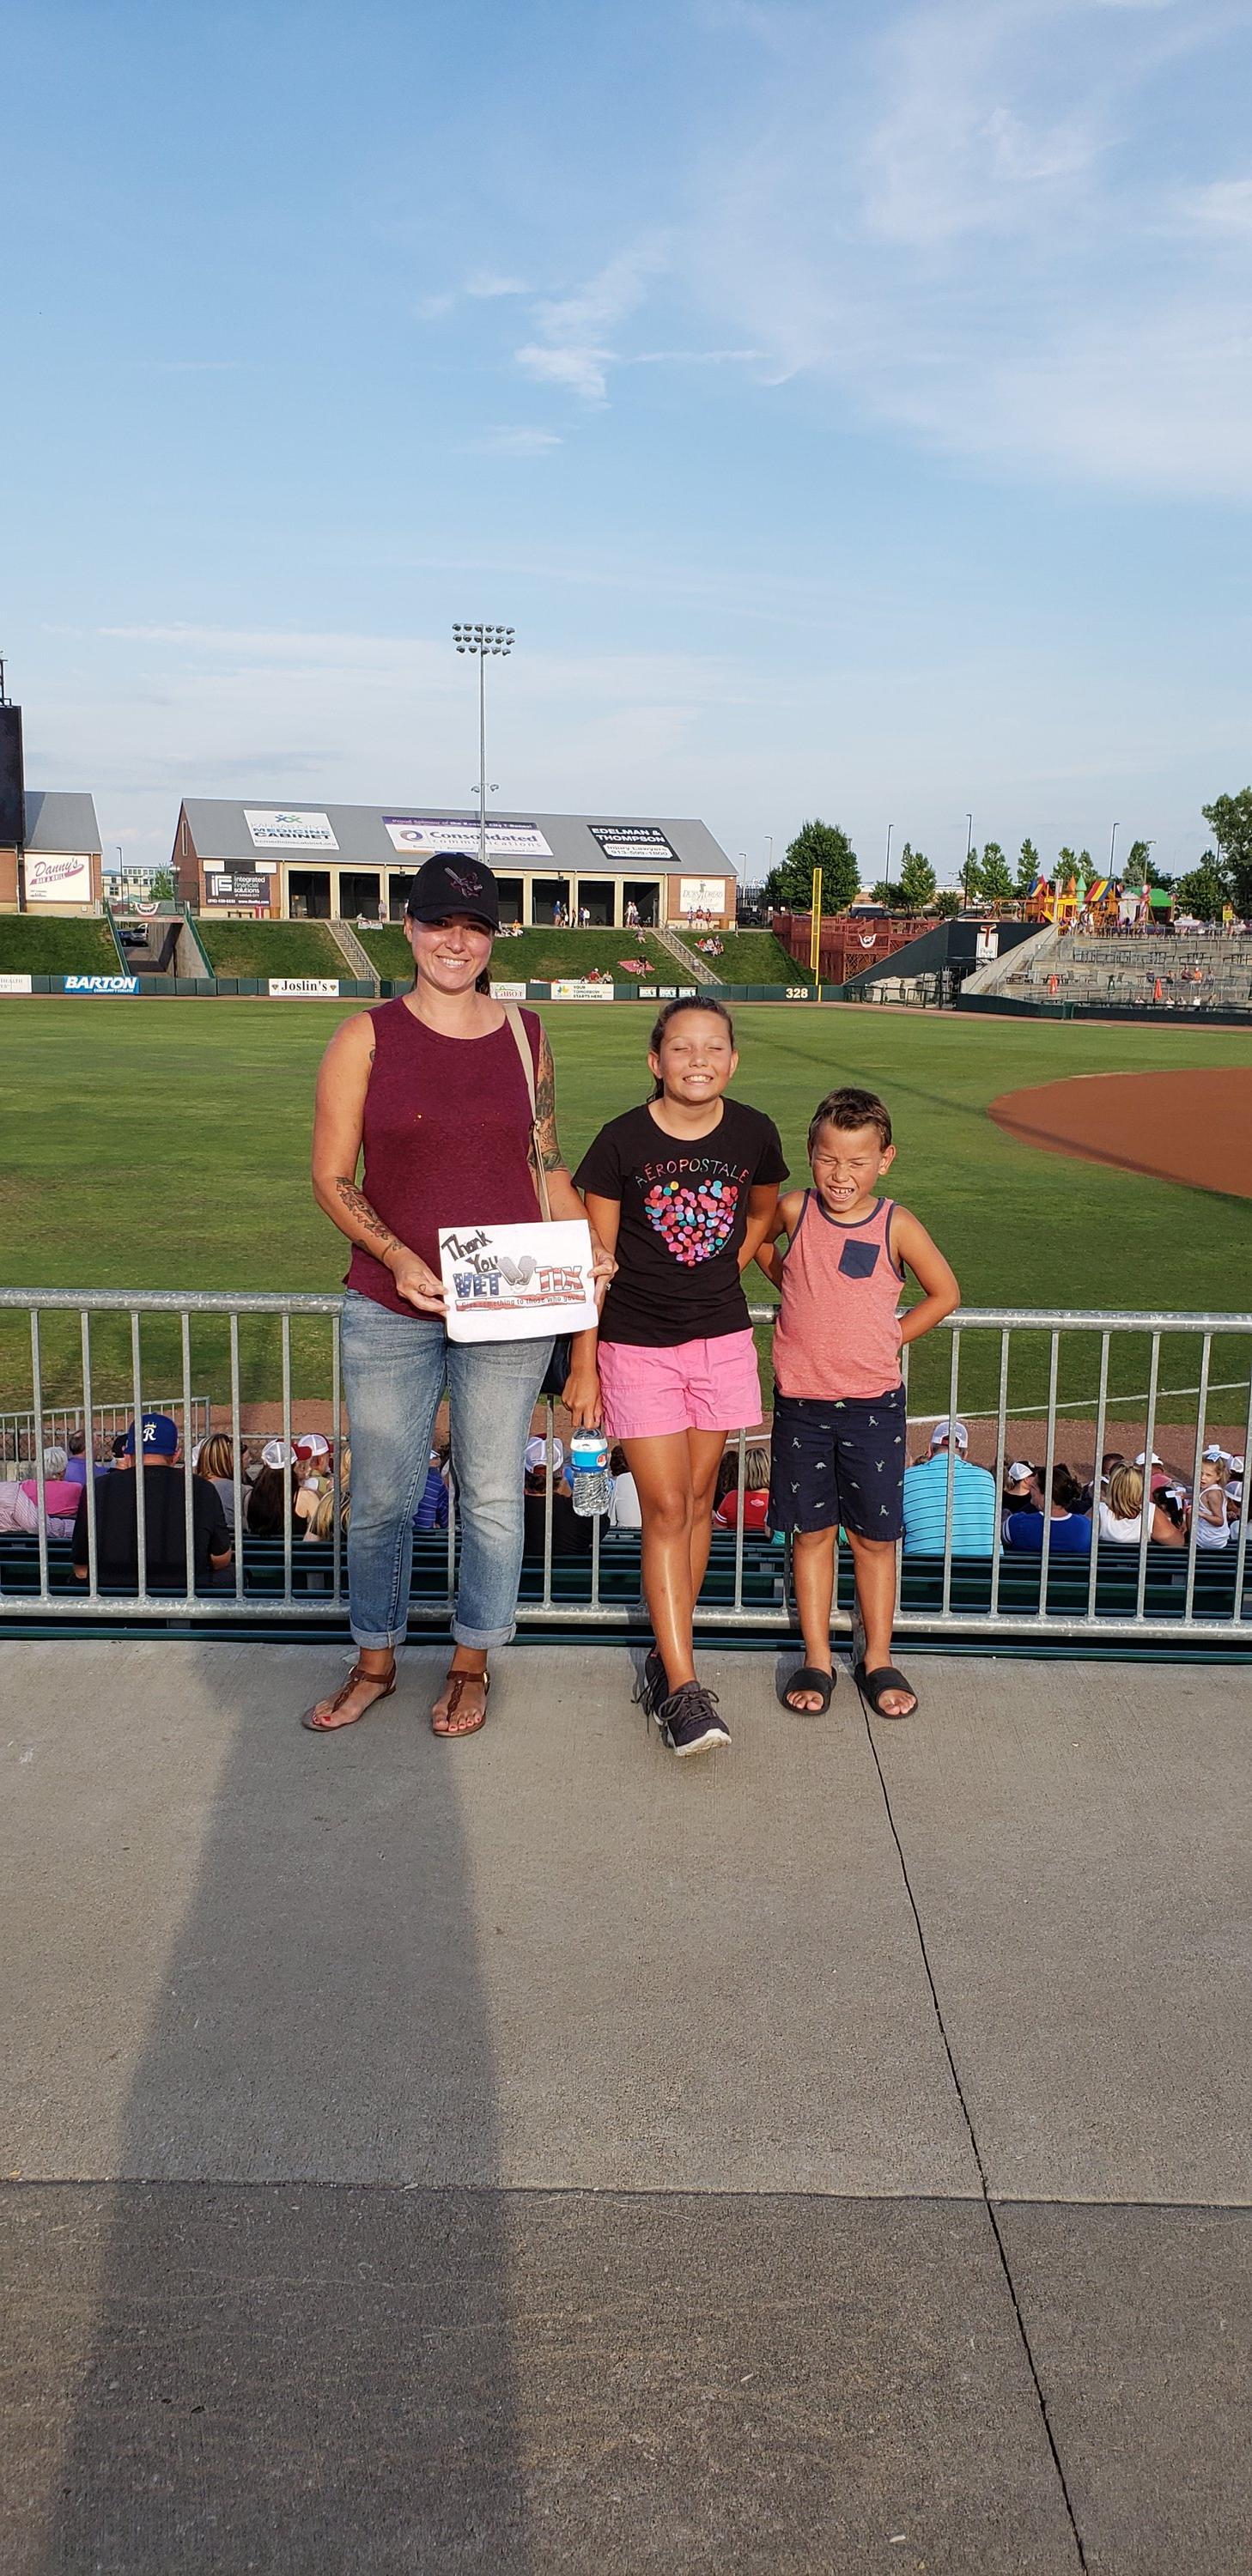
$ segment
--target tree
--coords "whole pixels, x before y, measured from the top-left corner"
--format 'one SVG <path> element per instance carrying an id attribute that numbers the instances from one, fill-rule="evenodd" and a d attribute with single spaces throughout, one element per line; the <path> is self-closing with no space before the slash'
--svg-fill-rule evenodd
<path id="1" fill-rule="evenodd" d="M 174 901 L 177 893 L 176 881 L 172 870 L 168 865 L 155 870 L 151 887 L 151 900 L 158 902 Z"/>
<path id="2" fill-rule="evenodd" d="M 936 878 L 934 870 L 923 852 L 914 850 L 906 840 L 902 855 L 899 880 L 900 899 L 911 912 L 919 912 L 933 901 L 936 890 Z"/>
<path id="3" fill-rule="evenodd" d="M 1121 872 L 1121 881 L 1127 888 L 1135 889 L 1152 880 L 1147 873 L 1150 863 L 1150 842 L 1137 839 L 1131 846 Z"/>
<path id="4" fill-rule="evenodd" d="M 966 903 L 976 901 L 982 891 L 982 866 L 977 849 L 971 846 L 961 867 L 959 880 Z"/>
<path id="5" fill-rule="evenodd" d="M 1232 900 L 1231 879 L 1212 849 L 1205 851 L 1196 869 L 1178 878 L 1175 890 L 1178 908 L 1206 922 L 1220 922 L 1225 904 Z"/>
<path id="6" fill-rule="evenodd" d="M 1017 880 L 1016 891 L 1023 896 L 1030 894 L 1040 874 L 1040 862 L 1037 848 L 1030 839 L 1026 837 L 1021 844 L 1017 868 Z"/>
<path id="7" fill-rule="evenodd" d="M 1056 875 L 1062 890 L 1068 880 L 1075 875 L 1077 868 L 1077 855 L 1073 849 L 1063 845 L 1058 854 Z"/>
<path id="8" fill-rule="evenodd" d="M 939 890 L 934 903 L 934 908 L 940 919 L 952 919 L 961 911 L 962 898 L 958 890 L 953 888 L 944 888 Z"/>
<path id="9" fill-rule="evenodd" d="M 1220 859 L 1229 875 L 1232 902 L 1240 919 L 1252 918 L 1252 785 L 1233 795 L 1224 795 L 1200 810 L 1214 832 Z"/>
<path id="10" fill-rule="evenodd" d="M 984 847 L 981 864 L 981 892 L 988 901 L 1007 902 L 1012 899 L 1014 892 L 1013 878 L 1001 845 L 989 841 Z"/>
<path id="11" fill-rule="evenodd" d="M 815 819 L 805 822 L 787 849 L 782 863 L 771 872 L 764 886 L 766 901 L 781 908 L 804 912 L 810 908 L 813 870 L 819 866 L 823 869 L 822 910 L 833 912 L 847 907 L 857 896 L 860 877 L 859 864 L 848 835 L 840 828 Z"/>
<path id="12" fill-rule="evenodd" d="M 887 878 L 877 880 L 870 890 L 871 898 L 874 902 L 890 908 L 899 905 L 899 888 Z"/>

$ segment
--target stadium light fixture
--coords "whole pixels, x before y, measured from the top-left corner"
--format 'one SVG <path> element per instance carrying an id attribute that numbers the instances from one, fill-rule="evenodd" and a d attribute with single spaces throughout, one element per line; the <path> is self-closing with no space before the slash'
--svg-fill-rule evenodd
<path id="1" fill-rule="evenodd" d="M 481 864 L 486 866 L 486 818 L 485 801 L 488 790 L 485 744 L 485 662 L 488 655 L 507 657 L 513 649 L 515 630 L 512 626 L 479 622 L 454 622 L 452 636 L 456 651 L 477 656 L 479 668 L 480 760 L 479 775 L 479 855 Z"/>

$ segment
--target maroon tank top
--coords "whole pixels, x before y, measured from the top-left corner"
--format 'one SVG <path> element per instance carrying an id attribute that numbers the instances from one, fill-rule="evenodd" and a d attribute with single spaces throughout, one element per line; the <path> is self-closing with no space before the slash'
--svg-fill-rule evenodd
<path id="1" fill-rule="evenodd" d="M 371 1011 L 375 1046 L 363 1114 L 363 1194 L 397 1237 L 439 1274 L 438 1229 L 527 1222 L 536 1218 L 539 1204 L 528 1160 L 531 1126 L 529 1095 L 513 1032 L 509 1025 L 478 1039 L 451 1039 L 421 1022 L 399 997 Z M 387 1266 L 360 1246 L 354 1246 L 345 1284 L 400 1315 L 416 1312 L 399 1295 Z M 542 1032 L 539 1018 L 527 1010 L 522 1015 L 537 1073 Z"/>

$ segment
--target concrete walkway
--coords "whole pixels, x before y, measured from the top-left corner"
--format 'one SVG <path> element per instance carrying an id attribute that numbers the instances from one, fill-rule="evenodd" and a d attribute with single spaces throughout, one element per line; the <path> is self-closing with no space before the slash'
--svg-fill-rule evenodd
<path id="1" fill-rule="evenodd" d="M 597 2571 L 597 2576 L 924 2576 L 1230 2576 L 1248 2560 L 1248 2204 L 1247 1681 L 1235 1669 L 919 1660 L 924 1711 L 906 1725 L 868 1724 L 846 1672 L 826 1721 L 782 1712 L 769 1654 L 709 1659 L 736 1741 L 728 1757 L 675 1764 L 629 1704 L 625 1654 L 527 1645 L 500 1656 L 489 1728 L 462 1746 L 434 1741 L 423 1720 L 443 1657 L 411 1652 L 397 1698 L 357 1730 L 315 1740 L 293 1722 L 329 1672 L 313 1648 L 61 1643 L 0 1647 L 6 1713 L 0 1909 L 5 1971 L 0 2275 L 5 2280 L 2 2576 L 398 2576 L 434 2570 Z"/>

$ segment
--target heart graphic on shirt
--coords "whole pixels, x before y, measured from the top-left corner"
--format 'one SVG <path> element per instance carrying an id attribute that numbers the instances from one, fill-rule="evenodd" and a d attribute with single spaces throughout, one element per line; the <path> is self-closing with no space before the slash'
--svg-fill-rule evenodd
<path id="1" fill-rule="evenodd" d="M 716 1254 L 724 1247 L 733 1230 L 739 1192 L 736 1184 L 715 1180 L 698 1189 L 672 1180 L 655 1185 L 647 1192 L 644 1203 L 648 1219 L 669 1252 L 682 1266 L 694 1266 Z"/>

